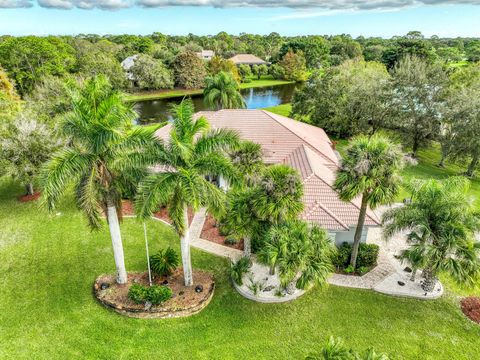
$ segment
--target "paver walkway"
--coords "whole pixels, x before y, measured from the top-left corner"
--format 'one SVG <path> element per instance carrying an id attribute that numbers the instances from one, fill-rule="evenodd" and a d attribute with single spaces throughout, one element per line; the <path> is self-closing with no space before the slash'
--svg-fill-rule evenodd
<path id="1" fill-rule="evenodd" d="M 232 260 L 236 260 L 242 257 L 243 253 L 241 250 L 235 249 L 225 246 L 206 240 L 200 238 L 201 232 L 203 228 L 206 218 L 206 210 L 202 207 L 195 215 L 190 226 L 190 232 L 191 246 L 212 254 L 219 256 L 226 257 Z"/>

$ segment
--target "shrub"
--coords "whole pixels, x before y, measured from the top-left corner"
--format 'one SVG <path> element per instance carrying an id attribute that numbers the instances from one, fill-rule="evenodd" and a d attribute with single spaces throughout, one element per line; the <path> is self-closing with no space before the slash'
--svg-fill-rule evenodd
<path id="1" fill-rule="evenodd" d="M 248 78 L 244 78 L 243 80 L 242 78 L 242 83 L 251 83 L 252 81 L 252 79 Z"/>
<path id="2" fill-rule="evenodd" d="M 355 270 L 352 265 L 348 265 L 350 266 L 347 266 L 344 270 L 345 273 L 349 274 L 354 273 Z"/>
<path id="3" fill-rule="evenodd" d="M 169 287 L 165 286 L 161 286 L 155 285 L 148 287 L 138 284 L 133 284 L 130 288 L 128 294 L 129 299 L 133 301 L 138 304 L 144 303 L 148 301 L 154 305 L 158 305 L 172 297 L 172 291 Z"/>
<path id="4" fill-rule="evenodd" d="M 235 238 L 231 236 L 227 237 L 224 241 L 224 243 L 227 245 L 234 245 L 238 243 L 238 240 Z"/>
<path id="5" fill-rule="evenodd" d="M 157 253 L 151 256 L 150 257 L 150 266 L 152 271 L 159 276 L 164 276 L 169 275 L 179 266 L 180 260 L 178 255 L 175 250 L 170 247 L 166 249 L 162 249 Z"/>
<path id="6" fill-rule="evenodd" d="M 377 262 L 379 250 L 379 246 L 375 244 L 367 244 L 361 243 L 359 247 L 359 253 L 357 259 L 357 268 L 364 267 L 371 268 L 377 265 Z"/>
<path id="7" fill-rule="evenodd" d="M 142 303 L 145 301 L 146 293 L 146 287 L 139 284 L 133 284 L 130 288 L 128 294 L 128 298 L 138 304 Z"/>
<path id="8" fill-rule="evenodd" d="M 359 267 L 357 270 L 359 274 L 359 275 L 363 275 L 369 272 L 370 268 L 369 267 L 361 266 L 363 267 Z"/>
<path id="9" fill-rule="evenodd" d="M 243 285 L 243 275 L 249 271 L 247 270 L 251 267 L 251 262 L 249 258 L 247 257 L 242 257 L 236 262 L 231 264 L 231 276 L 234 282 L 238 284 L 239 285 Z"/>
<path id="10" fill-rule="evenodd" d="M 361 268 L 367 268 L 369 269 L 376 266 L 379 250 L 379 246 L 375 244 L 370 244 L 360 243 L 357 260 L 356 266 L 358 271 Z M 333 264 L 338 268 L 345 268 L 349 265 L 352 249 L 352 245 L 345 242 L 339 247 L 337 252 L 332 260 Z"/>

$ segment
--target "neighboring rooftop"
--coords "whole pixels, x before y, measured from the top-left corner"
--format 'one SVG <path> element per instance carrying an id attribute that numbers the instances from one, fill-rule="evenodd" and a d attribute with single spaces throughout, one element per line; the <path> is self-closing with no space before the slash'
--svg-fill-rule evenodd
<path id="1" fill-rule="evenodd" d="M 249 65 L 256 65 L 267 64 L 267 62 L 260 58 L 252 54 L 238 54 L 228 59 L 230 60 L 236 65 L 246 64 Z"/>
<path id="2" fill-rule="evenodd" d="M 351 202 L 345 202 L 339 199 L 338 195 L 333 188 L 335 173 L 339 165 L 339 161 L 332 147 L 332 143 L 323 129 L 263 110 L 241 110 L 202 111 L 196 114 L 197 117 L 203 116 L 208 119 L 212 128 L 229 128 L 237 131 L 242 138 L 258 143 L 262 146 L 265 164 L 287 164 L 298 170 L 304 185 L 304 199 L 305 209 L 301 216 L 305 220 L 315 222 L 332 231 L 347 231 L 357 223 L 360 203 L 358 198 Z M 379 225 L 379 221 L 375 214 L 369 210 L 366 217 L 365 225 L 370 226 Z M 166 125 L 158 130 L 156 135 L 167 140 L 171 125 Z"/>
<path id="3" fill-rule="evenodd" d="M 201 50 L 203 51 L 199 52 L 196 53 L 198 57 L 202 58 L 200 59 L 210 60 L 215 56 L 215 52 L 212 50 Z"/>

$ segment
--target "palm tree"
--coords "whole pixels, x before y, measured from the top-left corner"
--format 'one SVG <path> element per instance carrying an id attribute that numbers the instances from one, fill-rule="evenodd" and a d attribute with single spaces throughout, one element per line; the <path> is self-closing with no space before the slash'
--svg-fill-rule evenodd
<path id="1" fill-rule="evenodd" d="M 240 177 L 243 177 L 245 185 L 249 186 L 254 184 L 259 175 L 262 173 L 264 165 L 263 160 L 263 151 L 261 145 L 257 143 L 249 141 L 242 141 L 239 146 L 230 152 L 230 157 Z"/>
<path id="2" fill-rule="evenodd" d="M 387 204 L 393 201 L 399 190 L 400 182 L 399 172 L 402 166 L 402 154 L 399 147 L 380 135 L 368 136 L 360 136 L 353 139 L 342 162 L 341 167 L 337 173 L 334 188 L 338 191 L 340 199 L 347 201 L 351 201 L 360 196 L 361 200 L 360 211 L 354 238 L 350 263 L 352 267 L 356 268 L 357 255 L 368 206 L 373 209 L 381 204 Z"/>
<path id="3" fill-rule="evenodd" d="M 279 275 L 282 285 L 290 292 L 297 287 L 303 289 L 314 283 L 321 284 L 325 284 L 328 276 L 333 269 L 331 261 L 333 250 L 333 246 L 326 232 L 316 225 L 312 225 L 302 221 L 296 220 L 272 226 L 269 230 L 266 237 L 266 243 L 259 253 L 259 259 L 270 266 L 271 274 L 273 274 L 277 266 L 279 270 Z"/>
<path id="4" fill-rule="evenodd" d="M 87 81 L 82 89 L 72 90 L 72 111 L 64 116 L 62 127 L 63 133 L 69 141 L 69 145 L 54 155 L 42 171 L 42 179 L 44 199 L 49 209 L 53 210 L 60 197 L 73 182 L 75 189 L 75 195 L 78 207 L 84 212 L 92 229 L 98 229 L 102 226 L 101 215 L 102 209 L 106 212 L 112 243 L 117 274 L 117 282 L 124 285 L 127 280 L 119 221 L 121 217 L 121 195 L 133 178 L 140 175 L 144 170 L 141 159 L 144 146 L 153 141 L 156 127 L 144 128 L 132 126 L 136 115 L 131 105 L 124 102 L 120 93 L 113 90 L 105 77 L 101 76 Z"/>
<path id="5" fill-rule="evenodd" d="M 230 160 L 224 153 L 237 145 L 240 139 L 234 131 L 223 129 L 209 130 L 209 124 L 205 118 L 201 117 L 194 121 L 194 109 L 192 101 L 187 99 L 182 101 L 179 105 L 173 107 L 174 116 L 169 141 L 165 144 L 157 142 L 152 145 L 151 154 L 151 165 L 156 163 L 163 166 L 163 171 L 150 174 L 140 183 L 136 200 L 136 207 L 138 215 L 143 218 L 151 216 L 153 212 L 161 206 L 167 206 L 174 227 L 181 239 L 181 250 L 185 284 L 190 287 L 193 283 L 190 255 L 190 243 L 187 210 L 190 207 L 196 210 L 200 207 L 205 207 L 213 214 L 218 215 L 224 211 L 225 203 L 225 195 L 222 190 L 206 180 L 206 176 L 212 175 L 221 176 L 228 180 L 235 180 L 234 176 L 235 172 Z"/>
<path id="6" fill-rule="evenodd" d="M 215 75 L 206 78 L 206 86 L 203 93 L 205 105 L 210 108 L 217 110 L 226 109 L 245 108 L 245 102 L 239 90 L 238 82 L 234 79 L 230 73 L 224 72 L 223 71 Z"/>
<path id="7" fill-rule="evenodd" d="M 408 240 L 411 246 L 402 253 L 402 258 L 409 260 L 416 259 L 414 266 L 422 267 L 425 280 L 422 284 L 423 290 L 431 292 L 435 287 L 439 272 L 446 272 L 458 282 L 472 284 L 480 272 L 480 244 L 474 241 L 474 233 L 480 229 L 480 221 L 472 200 L 468 197 L 469 181 L 460 177 L 452 177 L 443 181 L 434 180 L 420 181 L 415 182 L 410 188 L 412 192 L 412 201 L 404 206 L 387 211 L 383 217 L 384 228 L 383 233 L 386 239 L 401 231 L 408 231 Z"/>

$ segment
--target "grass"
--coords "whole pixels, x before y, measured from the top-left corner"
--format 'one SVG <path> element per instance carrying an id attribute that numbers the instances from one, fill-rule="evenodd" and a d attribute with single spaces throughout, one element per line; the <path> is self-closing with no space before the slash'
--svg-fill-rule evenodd
<path id="1" fill-rule="evenodd" d="M 456 297 L 452 295 L 436 301 L 423 301 L 389 297 L 369 291 L 334 287 L 323 289 L 315 288 L 300 299 L 286 304 L 260 304 L 245 299 L 235 292 L 227 276 L 228 264 L 226 260 L 193 250 L 192 257 L 194 267 L 210 270 L 216 275 L 216 292 L 210 305 L 197 316 L 180 319 L 146 320 L 125 318 L 99 305 L 92 296 L 92 282 L 98 274 L 114 271 L 114 263 L 107 229 L 93 233 L 88 230 L 85 219 L 73 206 L 71 198 L 66 198 L 55 214 L 48 214 L 36 203 L 19 203 L 16 199 L 23 189 L 8 179 L 0 180 L 0 342 L 0 358 L 7 359 L 145 359 L 150 358 L 191 359 L 302 359 L 312 351 L 317 351 L 329 336 L 342 337 L 348 345 L 360 350 L 373 346 L 379 351 L 395 355 L 395 359 L 472 359 L 477 357 L 480 344 L 480 327 L 465 319 L 459 309 Z M 127 267 L 131 271 L 146 269 L 142 225 L 131 218 L 121 224 Z M 147 224 L 151 251 L 170 245 L 178 249 L 178 239 L 171 229 L 157 221 Z"/>
<path id="2" fill-rule="evenodd" d="M 199 95 L 203 93 L 203 89 L 172 89 L 170 90 L 161 90 L 145 92 L 139 92 L 131 94 L 126 94 L 126 100 L 130 102 L 161 99 L 173 98 L 186 96 L 191 95 Z M 244 89 L 260 87 L 265 87 L 281 85 L 291 83 L 291 81 L 281 80 L 277 80 L 273 79 L 270 75 L 265 75 L 267 76 L 262 76 L 259 81 L 256 76 L 251 78 L 252 81 L 248 83 L 240 83 L 240 89 Z"/>
<path id="3" fill-rule="evenodd" d="M 282 116 L 289 117 L 292 109 L 291 103 L 285 103 L 287 104 L 283 104 L 271 107 L 264 108 L 264 110 L 270 111 L 271 112 Z"/>

